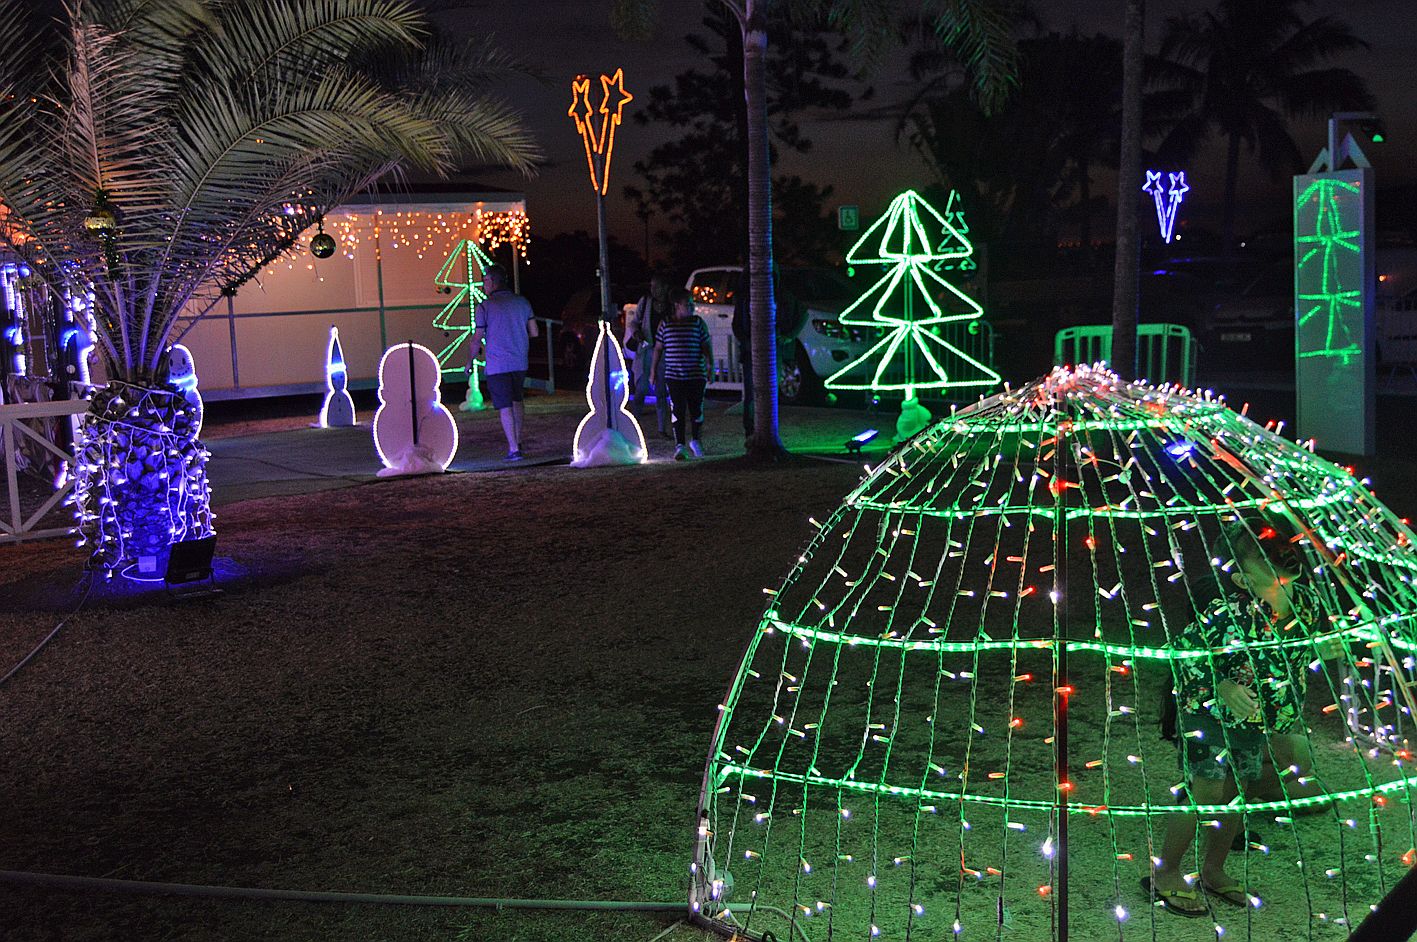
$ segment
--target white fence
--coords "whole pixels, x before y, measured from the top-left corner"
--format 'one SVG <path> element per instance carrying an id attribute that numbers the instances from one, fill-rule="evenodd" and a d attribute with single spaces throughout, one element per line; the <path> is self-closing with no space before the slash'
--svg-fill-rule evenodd
<path id="1" fill-rule="evenodd" d="M 28 514 L 22 506 L 19 482 L 20 471 L 29 459 L 22 449 L 27 446 L 30 457 L 37 454 L 69 464 L 74 457 L 28 424 L 36 420 L 67 420 L 86 411 L 89 403 L 82 399 L 61 401 L 0 405 L 0 448 L 3 452 L 7 492 L 7 509 L 4 519 L 0 521 L 0 544 L 29 539 L 66 535 L 74 532 L 71 525 L 41 529 L 33 529 L 72 489 L 72 476 L 65 473 L 63 483 Z"/>

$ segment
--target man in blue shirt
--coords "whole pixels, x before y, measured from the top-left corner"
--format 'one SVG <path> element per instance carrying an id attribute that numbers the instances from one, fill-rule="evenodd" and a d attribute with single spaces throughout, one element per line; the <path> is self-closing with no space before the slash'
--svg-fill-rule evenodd
<path id="1" fill-rule="evenodd" d="M 484 270 L 484 284 L 488 297 L 476 306 L 474 313 L 474 331 L 469 348 L 468 372 L 485 343 L 485 375 L 491 400 L 499 414 L 508 445 L 508 462 L 522 459 L 521 436 L 524 414 L 523 387 L 528 364 L 529 339 L 540 335 L 530 303 L 507 288 L 507 270 L 495 264 Z"/>

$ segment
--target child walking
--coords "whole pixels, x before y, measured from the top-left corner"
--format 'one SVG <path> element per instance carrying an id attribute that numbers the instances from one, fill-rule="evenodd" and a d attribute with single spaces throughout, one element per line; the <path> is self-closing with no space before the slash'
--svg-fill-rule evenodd
<path id="1" fill-rule="evenodd" d="M 1242 788 L 1253 799 L 1266 759 L 1293 752 L 1293 740 L 1303 734 L 1302 713 L 1308 664 L 1316 655 L 1313 645 L 1275 643 L 1309 636 L 1322 629 L 1317 594 L 1304 582 L 1305 568 L 1296 530 L 1280 516 L 1253 512 L 1226 526 L 1212 552 L 1213 559 L 1234 561 L 1215 570 L 1220 590 L 1177 639 L 1177 648 L 1209 652 L 1207 656 L 1184 659 L 1176 671 L 1180 764 L 1191 803 L 1199 805 L 1227 805 Z M 1209 908 L 1201 893 L 1229 906 L 1247 906 L 1250 890 L 1225 870 L 1226 860 L 1242 822 L 1239 814 L 1215 815 L 1218 826 L 1204 829 L 1198 887 L 1191 886 L 1183 865 L 1198 824 L 1195 814 L 1177 813 L 1168 818 L 1164 843 L 1145 887 L 1173 914 L 1196 917 L 1206 915 Z M 1317 656 L 1332 656 L 1333 651 L 1321 650 Z"/>
<path id="2" fill-rule="evenodd" d="M 651 375 L 664 377 L 669 393 L 676 445 L 674 459 L 680 462 L 690 456 L 703 457 L 703 450 L 699 440 L 703 421 L 703 404 L 712 350 L 709 332 L 706 323 L 695 314 L 692 296 L 687 289 L 680 288 L 671 293 L 672 317 L 660 323 L 655 337 L 654 360 Z"/>

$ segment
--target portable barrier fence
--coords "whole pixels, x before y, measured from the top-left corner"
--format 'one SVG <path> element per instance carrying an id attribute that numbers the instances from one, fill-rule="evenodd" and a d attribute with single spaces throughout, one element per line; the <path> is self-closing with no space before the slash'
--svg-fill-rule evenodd
<path id="1" fill-rule="evenodd" d="M 0 448 L 3 452 L 6 490 L 6 513 L 0 523 L 0 544 L 23 540 L 67 535 L 73 532 L 73 525 L 39 527 L 44 519 L 72 490 L 72 476 L 67 472 L 73 460 L 73 453 L 56 442 L 71 441 L 72 435 L 58 433 L 53 426 L 60 422 L 67 423 L 87 410 L 88 402 L 84 398 L 56 401 L 21 403 L 0 405 Z M 47 495 L 31 498 L 39 505 L 30 510 L 24 506 L 27 495 L 21 492 L 21 472 L 31 472 L 34 480 L 46 482 Z"/>
<path id="2" fill-rule="evenodd" d="M 1189 329 L 1177 324 L 1156 323 L 1137 325 L 1138 358 L 1141 377 L 1155 383 L 1178 383 L 1185 387 L 1194 387 L 1198 346 Z M 1071 365 L 1110 362 L 1112 351 L 1112 329 L 1110 325 L 1085 325 L 1062 329 L 1055 336 L 1054 365 Z"/>
<path id="3" fill-rule="evenodd" d="M 946 342 L 992 369 L 995 367 L 995 334 L 991 324 L 982 320 L 944 324 L 935 332 Z M 726 351 L 715 348 L 713 355 L 712 374 L 709 381 L 708 389 L 741 391 L 743 387 L 743 370 L 737 342 L 728 343 Z M 838 369 L 846 365 L 848 359 L 834 365 Z M 779 338 L 779 351 L 788 344 Z M 972 399 L 977 389 L 964 397 Z M 924 392 L 924 398 L 932 398 L 931 392 Z M 827 376 L 819 376 L 818 380 L 825 380 Z M 794 345 L 800 341 L 790 340 Z"/>

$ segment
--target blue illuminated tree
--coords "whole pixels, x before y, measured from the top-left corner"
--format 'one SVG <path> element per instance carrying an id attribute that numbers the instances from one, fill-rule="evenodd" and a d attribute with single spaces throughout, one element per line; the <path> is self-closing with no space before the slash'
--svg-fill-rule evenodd
<path id="1" fill-rule="evenodd" d="M 27 4 L 14 0 L 0 2 L 0 209 L 0 244 L 30 264 L 37 276 L 62 291 L 92 292 L 97 339 L 113 382 L 92 400 L 77 464 L 80 524 L 94 548 L 94 564 L 106 570 L 153 565 L 172 541 L 207 535 L 205 452 L 196 438 L 197 424 L 181 396 L 164 387 L 168 350 L 178 335 L 178 318 L 192 323 L 288 250 L 328 211 L 399 166 L 445 174 L 467 158 L 530 170 L 539 153 L 517 116 L 494 99 L 474 94 L 450 72 L 499 71 L 506 63 L 486 47 L 446 48 L 427 42 L 428 16 L 409 0 L 275 0 L 258 4 L 189 0 L 160 3 L 104 0 L 67 4 L 56 28 L 38 33 L 19 27 Z"/>

